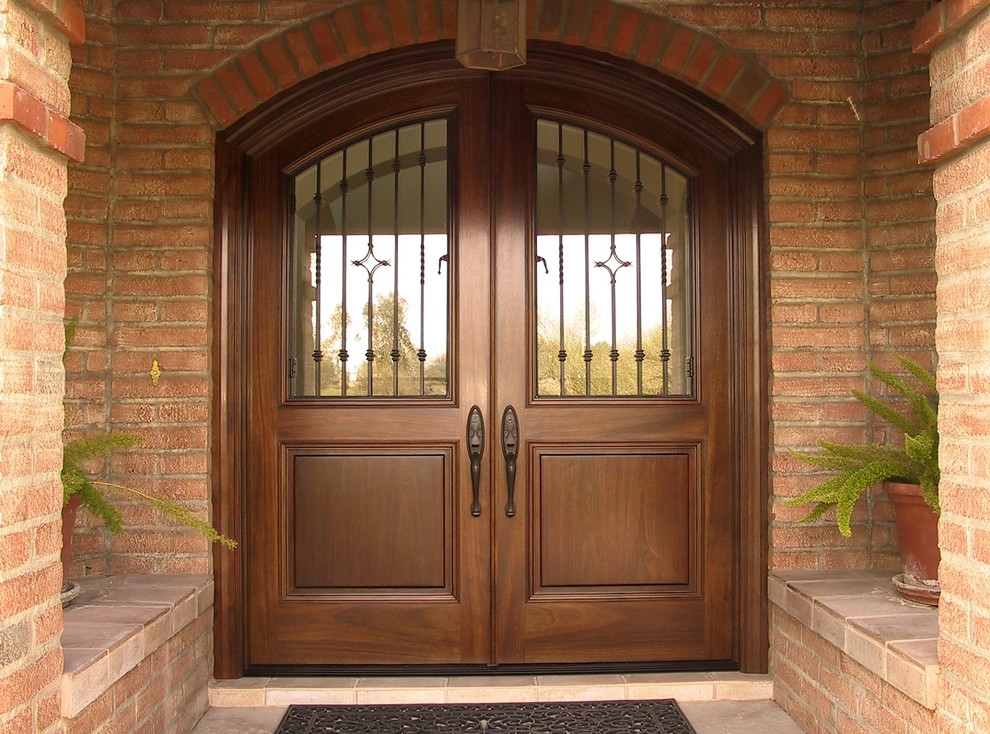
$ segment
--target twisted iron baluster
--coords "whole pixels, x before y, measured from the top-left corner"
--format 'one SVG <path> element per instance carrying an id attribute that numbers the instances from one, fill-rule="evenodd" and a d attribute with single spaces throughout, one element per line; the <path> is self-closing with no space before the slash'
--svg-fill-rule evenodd
<path id="1" fill-rule="evenodd" d="M 348 384 L 347 362 L 349 357 L 347 349 L 347 249 L 347 198 L 349 190 L 349 185 L 347 179 L 347 148 L 344 148 L 342 155 L 342 178 L 340 183 L 341 195 L 341 286 L 341 348 L 338 354 L 341 364 L 341 396 L 346 397 Z"/>
<path id="2" fill-rule="evenodd" d="M 393 294 L 393 347 L 390 354 L 393 365 L 393 395 L 399 395 L 399 368 L 400 352 L 398 347 L 399 343 L 399 192 L 399 174 L 401 170 L 401 163 L 399 157 L 399 130 L 396 128 L 394 136 L 394 157 L 392 166 L 394 183 L 393 232 L 394 249 Z"/>
<path id="3" fill-rule="evenodd" d="M 312 355 L 314 363 L 314 378 L 315 382 L 314 391 L 315 396 L 320 396 L 322 392 L 321 385 L 321 365 L 323 358 L 321 334 L 322 250 L 321 213 L 322 196 L 321 189 L 321 162 L 317 162 L 314 201 L 316 207 L 315 218 L 315 259 L 314 278 L 315 294 L 314 317 L 314 349 Z"/>
<path id="4" fill-rule="evenodd" d="M 564 199 L 563 183 L 565 158 L 563 154 L 563 125 L 558 124 L 558 155 L 557 159 L 558 177 L 558 210 L 557 214 L 558 228 L 558 269 L 559 303 L 559 350 L 558 355 L 560 393 L 561 397 L 567 393 L 566 380 L 566 366 L 567 352 L 565 346 L 565 312 L 564 279 L 563 203 Z"/>
<path id="5" fill-rule="evenodd" d="M 661 276 L 660 283 L 662 314 L 662 349 L 661 353 L 662 369 L 662 395 L 669 395 L 669 363 L 671 354 L 668 341 L 667 286 L 667 214 L 668 198 L 666 188 L 666 164 L 661 163 L 661 188 L 660 205 L 661 235 L 660 239 L 661 253 Z"/>

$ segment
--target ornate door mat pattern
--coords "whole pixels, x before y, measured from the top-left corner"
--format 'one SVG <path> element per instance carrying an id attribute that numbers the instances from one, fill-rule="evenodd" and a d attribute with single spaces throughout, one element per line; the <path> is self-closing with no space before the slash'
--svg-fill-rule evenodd
<path id="1" fill-rule="evenodd" d="M 485 733 L 498 734 L 697 734 L 673 699 L 658 700 L 556 703 L 482 704 L 429 704 L 374 706 L 291 705 L 274 734 L 481 734 Z"/>

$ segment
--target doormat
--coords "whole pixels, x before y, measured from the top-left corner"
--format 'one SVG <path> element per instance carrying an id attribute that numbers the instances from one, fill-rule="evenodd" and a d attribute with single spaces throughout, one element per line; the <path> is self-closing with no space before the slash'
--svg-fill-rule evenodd
<path id="1" fill-rule="evenodd" d="M 473 734 L 486 732 L 504 734 L 697 734 L 673 699 L 664 700 L 555 703 L 483 704 L 463 704 L 352 706 L 291 705 L 274 734 Z"/>

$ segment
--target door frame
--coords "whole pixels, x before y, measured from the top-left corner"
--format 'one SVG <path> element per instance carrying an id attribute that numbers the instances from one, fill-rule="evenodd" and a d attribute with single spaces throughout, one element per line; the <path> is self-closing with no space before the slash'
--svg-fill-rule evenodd
<path id="1" fill-rule="evenodd" d="M 728 327 L 732 343 L 731 386 L 732 415 L 725 422 L 735 431 L 736 543 L 735 588 L 736 659 L 743 672 L 767 672 L 768 656 L 767 556 L 768 552 L 767 465 L 768 436 L 765 326 L 766 322 L 765 241 L 762 134 L 733 113 L 699 93 L 651 69 L 607 55 L 553 43 L 533 41 L 524 72 L 565 85 L 607 85 L 611 94 L 625 96 L 655 115 L 688 125 L 707 146 L 725 157 L 730 175 L 729 294 L 736 307 Z M 318 119 L 325 111 L 371 91 L 396 90 L 418 81 L 449 75 L 485 75 L 464 69 L 454 60 L 452 43 L 439 42 L 383 54 L 349 64 L 300 84 L 217 135 L 216 153 L 213 333 L 212 497 L 215 523 L 227 535 L 249 543 L 250 522 L 245 513 L 246 436 L 249 395 L 246 307 L 252 270 L 251 234 L 245 202 L 252 158 L 297 126 Z M 245 566 L 241 550 L 214 549 L 215 598 L 214 625 L 215 678 L 241 678 L 245 669 Z"/>

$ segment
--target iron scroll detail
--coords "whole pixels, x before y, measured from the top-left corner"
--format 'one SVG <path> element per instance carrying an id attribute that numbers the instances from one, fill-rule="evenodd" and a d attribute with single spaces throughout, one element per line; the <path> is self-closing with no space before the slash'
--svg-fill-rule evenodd
<path id="1" fill-rule="evenodd" d="M 509 405 L 504 409 L 501 428 L 502 438 L 502 450 L 506 464 L 507 502 L 505 508 L 506 517 L 514 517 L 516 513 L 516 508 L 514 496 L 514 489 L 516 473 L 516 461 L 518 453 L 519 433 L 519 427 L 517 415 L 513 407 Z"/>
<path id="2" fill-rule="evenodd" d="M 485 447 L 484 422 L 480 408 L 475 404 L 469 411 L 466 434 L 469 457 L 471 462 L 472 500 L 470 511 L 473 518 L 481 515 L 481 507 L 479 497 L 481 473 L 481 463 Z"/>

